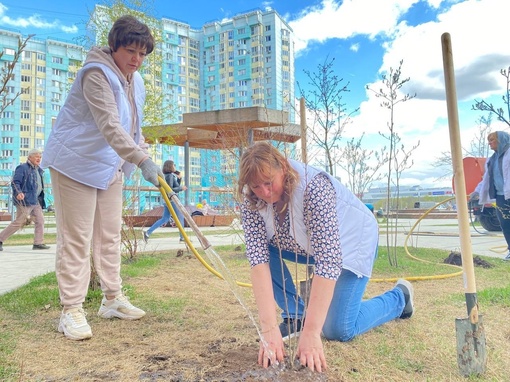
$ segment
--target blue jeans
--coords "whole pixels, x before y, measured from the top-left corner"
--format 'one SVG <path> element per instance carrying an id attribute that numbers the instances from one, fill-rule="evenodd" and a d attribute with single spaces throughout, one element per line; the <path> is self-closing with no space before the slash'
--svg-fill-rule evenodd
<path id="1" fill-rule="evenodd" d="M 147 235 L 151 235 L 153 231 L 170 221 L 171 217 L 171 213 L 165 203 L 164 206 L 163 204 L 164 209 L 162 217 L 158 220 L 147 230 Z M 173 201 L 171 201 L 172 208 L 173 208 L 182 226 L 184 227 L 184 217 Z M 179 230 L 181 240 L 183 237 Z"/>
<path id="2" fill-rule="evenodd" d="M 496 195 L 496 213 L 499 221 L 501 225 L 502 231 L 506 241 L 508 249 L 510 250 L 510 200 L 505 200 L 505 197 L 502 195 Z"/>
<path id="3" fill-rule="evenodd" d="M 369 277 L 359 277 L 351 271 L 344 269 L 336 283 L 333 297 L 323 328 L 323 335 L 330 340 L 347 341 L 351 340 L 356 336 L 382 324 L 400 317 L 405 306 L 405 298 L 401 288 L 394 288 L 376 297 L 366 300 L 362 300 Z M 286 264 L 280 259 L 306 264 L 306 259 L 301 257 L 297 259 L 295 254 L 289 251 L 281 251 L 275 247 L 269 245 L 270 259 L 269 263 L 273 285 L 274 298 L 277 304 L 283 311 L 282 318 L 303 318 L 305 310 L 304 302 L 297 293 L 293 280 Z M 311 266 L 314 262 L 311 257 L 308 262 Z"/>

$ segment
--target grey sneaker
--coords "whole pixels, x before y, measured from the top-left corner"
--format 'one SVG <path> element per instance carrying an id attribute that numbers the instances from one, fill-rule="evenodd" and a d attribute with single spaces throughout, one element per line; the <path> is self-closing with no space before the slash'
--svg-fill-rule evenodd
<path id="1" fill-rule="evenodd" d="M 104 296 L 99 310 L 98 315 L 103 318 L 111 318 L 116 317 L 120 319 L 131 320 L 136 320 L 142 318 L 146 313 L 142 310 L 132 305 L 129 301 L 128 297 L 122 294 L 117 296 L 113 299 L 109 300 Z"/>
<path id="2" fill-rule="evenodd" d="M 405 306 L 402 313 L 400 317 L 402 319 L 410 318 L 414 313 L 414 291 L 413 287 L 411 283 L 404 279 L 399 279 L 394 287 L 401 289 L 405 297 Z"/>
<path id="3" fill-rule="evenodd" d="M 91 328 L 88 324 L 86 318 L 86 314 L 82 308 L 73 308 L 64 313 L 64 310 L 61 314 L 60 320 L 59 322 L 58 331 L 64 334 L 68 338 L 72 340 L 82 340 L 87 339 L 92 337 L 92 333 Z"/>
<path id="4" fill-rule="evenodd" d="M 149 234 L 145 231 L 143 231 L 143 238 L 146 244 L 147 243 L 148 243 L 149 238 Z"/>
<path id="5" fill-rule="evenodd" d="M 0 251 L 3 251 L 3 242 L 0 242 Z"/>
<path id="6" fill-rule="evenodd" d="M 34 244 L 33 246 L 33 250 L 43 250 L 50 249 L 50 246 L 43 244 Z"/>
<path id="7" fill-rule="evenodd" d="M 505 261 L 510 261 L 510 250 L 509 253 L 502 259 Z M 0 249 L 1 247 L 1 242 L 0 244 Z"/>
<path id="8" fill-rule="evenodd" d="M 289 318 L 285 318 L 282 323 L 280 323 L 279 327 L 282 337 L 282 338 L 285 342 L 288 339 L 295 338 L 293 337 L 298 336 L 302 328 L 302 320 L 300 319 Z"/>

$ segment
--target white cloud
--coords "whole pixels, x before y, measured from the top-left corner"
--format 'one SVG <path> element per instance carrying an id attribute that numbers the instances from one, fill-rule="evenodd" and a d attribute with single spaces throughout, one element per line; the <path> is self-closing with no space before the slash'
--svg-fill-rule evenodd
<path id="1" fill-rule="evenodd" d="M 362 47 L 358 49 L 360 34 L 372 39 L 377 35 L 383 42 L 384 52 L 378 77 L 392 68 L 396 70 L 403 59 L 402 77 L 411 79 L 402 89 L 402 93 L 417 94 L 416 98 L 404 103 L 398 104 L 395 110 L 395 128 L 407 148 L 421 141 L 413 156 L 415 164 L 402 181 L 417 184 L 422 173 L 422 182 L 432 182 L 435 159 L 450 149 L 445 96 L 441 40 L 441 35 L 447 31 L 451 36 L 462 133 L 462 144 L 467 147 L 477 130 L 475 120 L 481 116 L 482 112 L 470 110 L 474 100 L 500 96 L 495 103 L 500 103 L 502 94 L 506 94 L 506 81 L 499 71 L 510 66 L 510 52 L 505 48 L 508 44 L 504 30 L 510 11 L 510 0 L 466 0 L 461 2 L 433 0 L 428 1 L 431 11 L 440 12 L 435 20 L 414 26 L 399 20 L 418 1 L 408 0 L 352 0 L 339 2 L 324 0 L 317 7 L 305 9 L 297 20 L 290 22 L 298 41 L 295 48 L 304 54 L 311 43 L 320 43 L 330 39 L 342 39 L 349 43 L 350 38 L 357 37 L 356 48 L 350 51 L 364 54 Z M 388 132 L 389 111 L 380 106 L 381 100 L 368 90 L 367 99 L 360 106 L 360 112 L 344 136 L 348 138 L 360 136 L 363 131 L 368 135 Z M 367 85 L 374 90 L 382 88 L 379 80 Z M 505 125 L 493 121 L 493 130 L 509 128 Z M 380 146 L 385 145 L 384 139 L 379 139 Z"/>
<path id="2" fill-rule="evenodd" d="M 8 15 L 9 8 L 4 5 L 5 4 L 0 3 L 0 25 L 8 26 L 18 28 L 28 28 L 30 27 L 40 29 L 58 29 L 66 33 L 71 33 L 73 34 L 78 32 L 78 28 L 74 25 L 69 25 L 71 26 L 64 25 L 58 20 L 51 21 L 51 22 L 44 19 L 38 14 L 34 14 L 28 17 L 21 17 L 13 18 Z"/>
<path id="3" fill-rule="evenodd" d="M 323 42 L 332 38 L 345 39 L 357 35 L 365 35 L 372 38 L 381 33 L 390 34 L 395 27 L 397 20 L 414 3 L 419 0 L 345 0 L 340 4 L 333 0 L 323 0 L 321 4 L 316 6 L 307 8 L 301 12 L 297 20 L 288 22 L 294 32 L 296 40 L 296 53 L 298 54 L 312 42 Z"/>

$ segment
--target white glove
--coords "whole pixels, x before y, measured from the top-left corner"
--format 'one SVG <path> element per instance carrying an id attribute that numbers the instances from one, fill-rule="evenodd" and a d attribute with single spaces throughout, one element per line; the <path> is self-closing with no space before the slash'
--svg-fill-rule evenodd
<path id="1" fill-rule="evenodd" d="M 159 166 L 158 166 L 149 158 L 140 163 L 139 168 L 141 169 L 143 178 L 147 181 L 151 183 L 158 188 L 160 186 L 158 176 L 164 177 L 163 173 Z"/>
<path id="2" fill-rule="evenodd" d="M 469 198 L 469 202 L 470 201 L 478 200 L 479 198 L 479 193 L 475 191 L 472 193 L 471 194 Z"/>

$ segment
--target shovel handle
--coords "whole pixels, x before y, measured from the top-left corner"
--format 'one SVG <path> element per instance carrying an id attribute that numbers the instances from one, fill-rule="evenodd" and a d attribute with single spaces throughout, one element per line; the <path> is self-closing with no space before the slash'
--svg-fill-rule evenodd
<path id="1" fill-rule="evenodd" d="M 457 208 L 459 227 L 459 233 L 461 248 L 462 265 L 464 273 L 465 283 L 465 292 L 471 294 L 476 293 L 476 287 L 470 235 L 469 218 L 466 193 L 465 179 L 462 158 L 462 149 L 460 137 L 456 90 L 452 48 L 450 33 L 443 33 L 441 37 L 446 94 L 446 98 L 451 150 Z M 468 308 L 468 314 L 472 310 Z"/>

